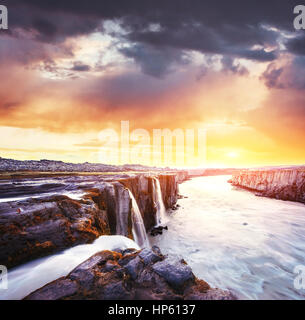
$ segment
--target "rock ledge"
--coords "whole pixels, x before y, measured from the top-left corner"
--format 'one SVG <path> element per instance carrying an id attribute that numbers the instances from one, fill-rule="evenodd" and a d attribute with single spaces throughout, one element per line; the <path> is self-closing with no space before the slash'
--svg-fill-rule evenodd
<path id="1" fill-rule="evenodd" d="M 184 260 L 178 260 L 177 258 L 162 255 L 159 248 L 155 246 L 151 249 L 144 249 L 140 251 L 132 249 L 112 251 L 102 251 L 94 255 L 74 269 L 71 273 L 64 277 L 58 279 L 33 292 L 24 299 L 29 300 L 102 300 L 163 300 L 167 299 L 172 300 L 231 300 L 236 298 L 228 291 L 211 288 L 205 281 L 197 279 L 193 274 L 191 269 Z"/>

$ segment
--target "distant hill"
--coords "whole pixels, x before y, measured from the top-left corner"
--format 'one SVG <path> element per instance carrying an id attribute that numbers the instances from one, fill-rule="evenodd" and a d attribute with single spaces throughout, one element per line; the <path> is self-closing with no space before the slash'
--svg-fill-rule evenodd
<path id="1" fill-rule="evenodd" d="M 1 158 L 0 156 L 0 172 L 13 172 L 24 171 L 47 172 L 113 172 L 136 171 L 170 171 L 170 168 L 164 168 L 151 167 L 138 164 L 127 164 L 118 166 L 114 165 L 103 164 L 97 163 L 68 163 L 61 161 L 49 160 L 45 159 L 39 160 L 23 160 L 25 161 L 11 159 Z"/>

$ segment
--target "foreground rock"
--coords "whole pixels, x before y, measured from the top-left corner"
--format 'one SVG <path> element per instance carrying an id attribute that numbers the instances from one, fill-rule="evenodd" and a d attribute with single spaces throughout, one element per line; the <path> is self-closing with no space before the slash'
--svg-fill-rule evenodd
<path id="1" fill-rule="evenodd" d="M 150 249 L 144 249 L 140 252 L 133 249 L 128 249 L 124 251 L 104 251 L 97 253 L 74 269 L 71 273 L 48 284 L 32 293 L 25 298 L 27 300 L 82 300 L 86 299 L 109 300 L 153 299 L 160 300 L 166 299 L 177 300 L 227 300 L 236 298 L 230 292 L 211 288 L 205 281 L 197 279 L 192 272 L 191 268 L 187 265 L 185 261 L 170 257 L 163 256 L 157 246 Z"/>
<path id="2" fill-rule="evenodd" d="M 232 185 L 255 191 L 260 195 L 277 199 L 295 201 L 305 203 L 305 170 L 304 166 L 299 168 L 287 169 L 252 170 L 245 170 L 233 175 L 231 181 Z"/>

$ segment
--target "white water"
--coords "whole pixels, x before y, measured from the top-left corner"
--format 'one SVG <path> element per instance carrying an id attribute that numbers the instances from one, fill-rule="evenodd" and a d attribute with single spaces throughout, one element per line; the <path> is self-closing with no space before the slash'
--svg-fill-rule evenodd
<path id="1" fill-rule="evenodd" d="M 132 200 L 132 231 L 135 242 L 142 248 L 151 246 L 149 244 L 142 216 L 137 203 L 131 191 L 129 190 L 130 197 Z"/>
<path id="2" fill-rule="evenodd" d="M 63 195 L 69 197 L 70 199 L 77 200 L 81 200 L 86 193 L 84 192 L 79 191 L 71 192 L 65 192 L 59 191 L 61 192 L 51 192 L 35 195 L 28 195 L 17 197 L 0 198 L 0 203 L 3 202 L 9 202 L 25 200 L 31 198 L 38 198 L 52 196 L 59 195 Z"/>
<path id="3" fill-rule="evenodd" d="M 80 245 L 66 250 L 60 253 L 47 257 L 35 260 L 15 268 L 8 272 L 8 290 L 0 290 L 0 300 L 22 299 L 30 293 L 50 282 L 60 277 L 65 276 L 81 263 L 96 253 L 103 250 L 124 249 L 131 248 L 140 249 L 138 245 L 133 241 L 125 237 L 116 235 L 117 236 L 102 236 L 97 239 L 91 244 Z"/>
<path id="4" fill-rule="evenodd" d="M 232 187 L 227 181 L 231 176 L 212 176 L 195 178 L 180 185 L 180 193 L 188 198 L 179 200 L 180 208 L 172 213 L 167 224 L 169 229 L 159 236 L 150 238 L 151 244 L 159 245 L 163 253 L 170 253 L 183 257 L 189 264 L 197 276 L 207 281 L 211 286 L 225 289 L 229 289 L 241 299 L 305 299 L 305 290 L 298 290 L 294 289 L 293 281 L 296 276 L 293 272 L 295 265 L 305 265 L 305 205 L 299 203 L 289 202 L 255 196 L 252 192 Z"/>
<path id="5" fill-rule="evenodd" d="M 161 190 L 160 183 L 159 179 L 155 178 L 153 179 L 154 183 L 154 198 L 155 204 L 157 208 L 156 216 L 157 218 L 157 226 L 158 226 L 167 222 L 166 211 L 164 204 Z"/>

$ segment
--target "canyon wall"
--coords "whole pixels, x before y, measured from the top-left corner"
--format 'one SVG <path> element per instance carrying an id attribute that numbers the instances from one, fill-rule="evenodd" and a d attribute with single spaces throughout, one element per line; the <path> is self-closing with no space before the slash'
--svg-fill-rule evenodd
<path id="1" fill-rule="evenodd" d="M 240 173 L 233 174 L 231 181 L 232 185 L 249 189 L 258 192 L 263 196 L 284 200 L 296 201 L 305 203 L 305 172 L 304 168 L 296 168 L 294 169 L 281 169 L 259 170 L 245 170 L 238 172 Z"/>
<path id="2" fill-rule="evenodd" d="M 176 203 L 178 196 L 178 182 L 184 179 L 177 174 L 164 174 L 160 175 L 141 174 L 137 175 L 123 175 L 93 180 L 87 185 L 78 181 L 72 181 L 72 185 L 85 193 L 80 199 L 75 199 L 62 195 L 41 196 L 34 198 L 29 197 L 24 200 L 4 202 L 0 202 L 0 263 L 10 268 L 33 259 L 54 253 L 78 244 L 89 243 L 102 235 L 122 235 L 133 239 L 132 226 L 132 200 L 129 193 L 131 191 L 136 201 L 145 226 L 146 232 L 157 224 L 156 211 L 157 213 L 156 190 L 152 179 L 159 179 L 164 204 L 167 209 Z M 68 185 L 67 181 L 61 179 L 61 186 Z M 69 178 L 69 188 L 71 189 L 71 178 Z M 47 189 L 47 183 L 43 183 L 44 189 Z M 50 186 L 54 187 L 53 181 Z"/>

